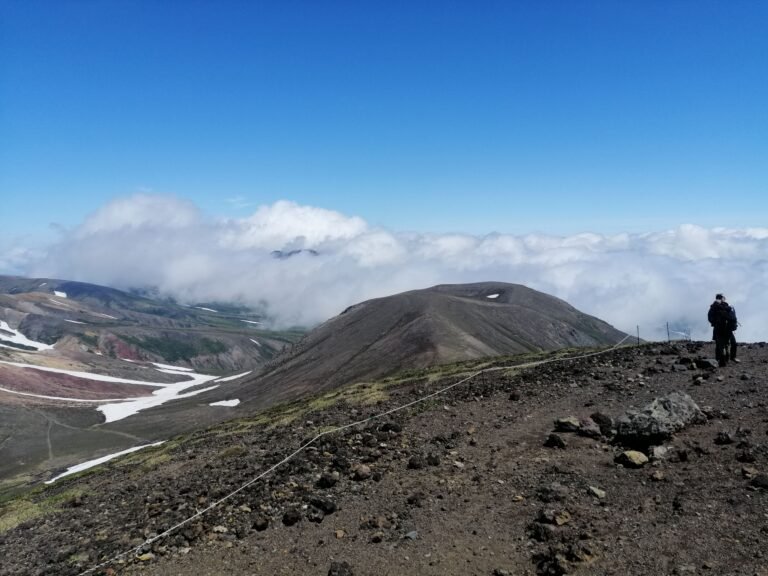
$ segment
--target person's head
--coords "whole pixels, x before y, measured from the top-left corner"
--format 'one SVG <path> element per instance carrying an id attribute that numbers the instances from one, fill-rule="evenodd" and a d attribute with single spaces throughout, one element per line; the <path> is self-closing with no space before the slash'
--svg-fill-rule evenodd
<path id="1" fill-rule="evenodd" d="M 720 302 L 725 301 L 725 298 L 723 294 L 719 293 L 717 294 L 716 295 L 715 300 Z"/>

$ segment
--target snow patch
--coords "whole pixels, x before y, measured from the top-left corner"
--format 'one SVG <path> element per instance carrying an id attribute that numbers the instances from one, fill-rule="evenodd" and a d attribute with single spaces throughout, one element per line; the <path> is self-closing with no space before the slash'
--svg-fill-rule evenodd
<path id="1" fill-rule="evenodd" d="M 75 324 L 85 324 L 85 322 L 73 320 L 68 319 L 64 319 L 65 322 L 67 322 Z"/>
<path id="2" fill-rule="evenodd" d="M 253 321 L 241 319 L 242 322 L 257 325 L 261 325 L 262 323 L 263 322 Z"/>
<path id="3" fill-rule="evenodd" d="M 193 372 L 193 368 L 181 367 L 175 366 L 152 362 L 153 365 L 163 370 L 160 371 L 168 371 Z"/>
<path id="4" fill-rule="evenodd" d="M 118 318 L 107 314 L 101 313 L 97 313 L 93 312 L 90 314 L 110 319 L 117 320 Z"/>
<path id="5" fill-rule="evenodd" d="M 486 296 L 486 297 L 490 299 L 495 299 L 499 297 L 501 295 L 498 293 L 494 294 L 493 294 Z"/>
<path id="6" fill-rule="evenodd" d="M 95 408 L 104 414 L 106 423 L 112 422 L 125 418 L 145 409 L 161 405 L 171 400 L 190 397 L 217 388 L 217 385 L 194 391 L 181 393 L 186 390 L 215 379 L 218 376 L 201 374 L 189 371 L 190 369 L 174 367 L 158 368 L 160 372 L 171 374 L 190 376 L 189 380 L 173 383 L 142 381 L 115 377 L 92 373 L 45 367 L 22 363 L 5 361 L 0 360 L 0 364 L 4 364 L 24 368 L 49 372 L 66 374 L 89 380 L 134 384 L 138 385 L 149 386 L 156 388 L 150 396 L 135 398 L 89 400 L 38 395 L 0 388 L 0 390 L 19 395 L 71 402 L 105 403 Z"/>
<path id="7" fill-rule="evenodd" d="M 50 345 L 34 341 L 28 338 L 18 331 L 9 326 L 6 321 L 0 321 L 0 330 L 10 333 L 10 336 L 0 332 L 0 338 L 14 343 L 32 347 L 37 351 L 53 349 L 53 345 Z M 20 350 L 17 348 L 0 344 L 0 347 Z"/>
<path id="8" fill-rule="evenodd" d="M 251 373 L 253 371 L 248 371 L 243 373 L 218 379 L 213 382 L 219 383 L 231 381 L 238 379 L 247 375 Z"/>
<path id="9" fill-rule="evenodd" d="M 240 399 L 232 399 L 234 400 L 221 401 L 210 403 L 209 406 L 219 406 L 232 407 L 236 406 L 240 403 Z"/>
<path id="10" fill-rule="evenodd" d="M 164 443 L 164 441 L 156 442 L 156 443 L 141 445 L 96 459 L 92 460 L 70 467 L 64 472 L 46 481 L 45 484 L 51 484 L 61 478 L 96 466 L 116 458 L 142 449 L 148 447 L 158 446 Z"/>
<path id="11" fill-rule="evenodd" d="M 217 313 L 218 313 L 218 311 L 213 309 L 208 308 L 199 306 L 194 307 L 201 310 Z"/>
<path id="12" fill-rule="evenodd" d="M 53 292 L 55 296 L 62 298 L 67 298 L 67 294 L 66 292 L 54 290 Z"/>
<path id="13" fill-rule="evenodd" d="M 251 339 L 249 340 L 261 348 L 262 344 L 258 342 L 258 341 L 254 339 Z"/>

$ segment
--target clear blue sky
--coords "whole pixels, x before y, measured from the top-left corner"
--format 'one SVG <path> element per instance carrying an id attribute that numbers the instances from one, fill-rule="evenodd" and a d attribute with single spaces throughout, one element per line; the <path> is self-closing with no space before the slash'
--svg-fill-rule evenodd
<path id="1" fill-rule="evenodd" d="M 740 227 L 766 225 L 768 205 L 768 1 L 503 1 L 497 2 L 347 1 L 54 1 L 0 0 L 0 235 L 32 237 L 43 235 L 51 222 L 71 227 L 112 198 L 145 189 L 189 198 L 210 215 L 246 216 L 258 205 L 281 199 L 337 210 L 392 229 L 443 232 L 605 232 L 658 230 L 684 223 Z"/>

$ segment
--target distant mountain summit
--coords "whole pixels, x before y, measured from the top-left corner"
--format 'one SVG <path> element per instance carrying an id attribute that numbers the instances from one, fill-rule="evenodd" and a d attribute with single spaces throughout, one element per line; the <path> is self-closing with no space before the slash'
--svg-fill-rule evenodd
<path id="1" fill-rule="evenodd" d="M 310 389 L 325 389 L 351 382 L 380 378 L 398 371 L 482 357 L 551 350 L 568 347 L 609 345 L 619 342 L 626 335 L 601 320 L 581 312 L 564 301 L 521 285 L 496 282 L 483 282 L 471 284 L 442 285 L 371 300 L 355 305 L 308 333 L 300 342 L 285 350 L 267 365 L 257 380 L 250 383 L 247 395 L 260 405 L 267 397 L 272 401 L 292 398 Z"/>

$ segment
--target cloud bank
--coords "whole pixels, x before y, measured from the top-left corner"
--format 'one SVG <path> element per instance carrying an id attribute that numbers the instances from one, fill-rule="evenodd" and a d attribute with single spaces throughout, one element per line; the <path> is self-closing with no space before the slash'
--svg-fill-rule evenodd
<path id="1" fill-rule="evenodd" d="M 737 334 L 742 341 L 768 341 L 768 312 L 764 303 L 768 287 L 768 228 L 734 230 L 686 225 L 661 233 L 605 235 L 587 233 L 569 236 L 489 234 L 485 235 L 402 233 L 373 227 L 359 217 L 286 201 L 258 207 L 251 216 L 241 219 L 218 219 L 206 216 L 190 202 L 171 196 L 136 194 L 103 206 L 41 254 L 16 249 L 0 255 L 0 265 L 11 265 L 29 275 L 85 281 L 123 288 L 151 286 L 184 302 L 235 301 L 265 306 L 277 325 L 310 325 L 322 321 L 363 300 L 444 283 L 460 283 L 492 280 L 518 283 L 552 294 L 624 331 L 649 339 L 666 339 L 668 322 L 673 331 L 688 332 L 693 338 L 707 340 L 711 336 L 705 313 L 716 292 L 723 292 L 738 311 L 742 325 Z M 276 259 L 271 251 L 308 250 L 285 259 Z"/>

